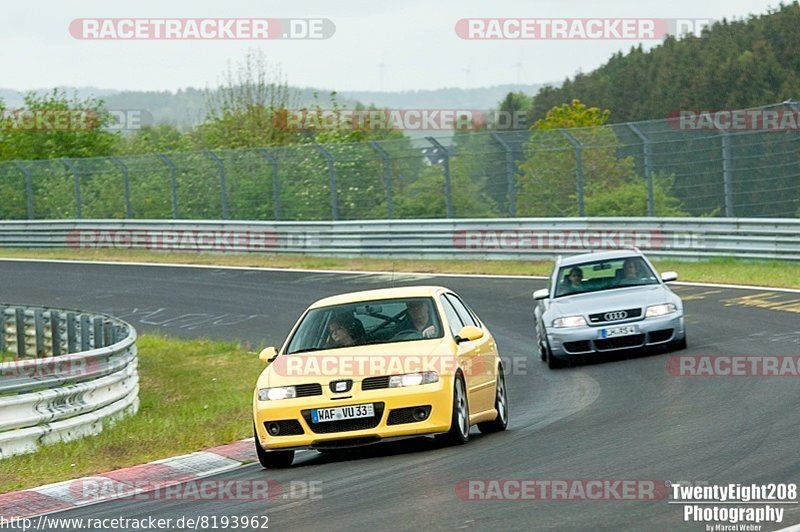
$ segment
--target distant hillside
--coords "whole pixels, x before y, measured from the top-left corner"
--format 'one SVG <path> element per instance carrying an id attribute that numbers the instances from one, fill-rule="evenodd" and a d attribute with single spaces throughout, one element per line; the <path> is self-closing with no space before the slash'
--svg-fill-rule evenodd
<path id="1" fill-rule="evenodd" d="M 535 94 L 542 85 L 522 85 L 508 84 L 489 87 L 468 89 L 450 88 L 430 90 L 395 92 L 361 91 L 337 93 L 337 102 L 346 107 L 353 107 L 357 101 L 365 105 L 374 104 L 379 107 L 400 108 L 448 108 L 495 109 L 498 103 L 509 91 L 521 91 L 527 94 Z M 77 88 L 63 87 L 70 96 L 76 90 L 79 100 L 91 96 L 98 96 L 104 99 L 109 109 L 135 109 L 150 112 L 155 123 L 166 122 L 185 128 L 202 123 L 206 113 L 206 95 L 203 89 L 188 88 L 175 91 L 124 91 L 83 87 Z M 314 92 L 318 92 L 318 100 L 321 106 L 331 105 L 329 99 L 330 90 L 309 88 L 295 88 L 299 105 L 306 105 L 314 101 Z M 0 88 L 0 96 L 9 108 L 20 107 L 23 102 L 23 94 L 14 90 Z"/>
<path id="2" fill-rule="evenodd" d="M 626 54 L 616 53 L 606 64 L 595 70 L 566 81 L 559 87 L 546 87 L 533 98 L 533 119 L 542 118 L 550 108 L 576 98 L 587 104 L 611 110 L 610 122 L 664 118 L 677 109 L 696 108 L 721 110 L 754 107 L 800 97 L 800 6 L 795 2 L 759 16 L 750 16 L 747 20 L 721 21 L 704 31 L 701 37 L 688 36 L 679 40 L 669 37 L 660 45 L 647 52 L 638 47 Z"/>

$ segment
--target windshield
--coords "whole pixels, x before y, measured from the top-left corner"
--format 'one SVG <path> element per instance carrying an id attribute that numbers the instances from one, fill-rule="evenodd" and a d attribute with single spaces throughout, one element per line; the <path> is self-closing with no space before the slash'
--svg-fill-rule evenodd
<path id="1" fill-rule="evenodd" d="M 378 344 L 443 337 L 443 331 L 432 298 L 407 298 L 403 299 L 380 300 L 345 304 L 313 309 L 307 313 L 289 342 L 285 353 L 289 354 L 367 344 Z"/>
<path id="2" fill-rule="evenodd" d="M 656 284 L 659 282 L 655 274 L 645 261 L 639 257 L 624 258 L 601 261 L 586 262 L 581 264 L 561 267 L 558 273 L 555 298 L 573 294 L 599 291 L 624 287 Z"/>

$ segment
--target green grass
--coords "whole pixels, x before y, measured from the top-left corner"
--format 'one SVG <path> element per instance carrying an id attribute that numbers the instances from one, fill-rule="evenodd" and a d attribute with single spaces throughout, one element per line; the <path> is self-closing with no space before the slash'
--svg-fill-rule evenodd
<path id="1" fill-rule="evenodd" d="M 27 258 L 180 263 L 189 264 L 318 269 L 334 269 L 368 271 L 394 271 L 398 272 L 527 275 L 549 275 L 553 261 L 545 260 L 528 261 L 512 260 L 466 260 L 358 259 L 346 259 L 296 255 L 195 253 L 183 252 L 161 252 L 130 250 L 31 250 L 1 249 L 0 258 Z M 688 281 L 800 288 L 800 261 L 724 259 L 701 261 L 653 260 L 660 271 L 678 270 L 680 280 Z"/>
<path id="2" fill-rule="evenodd" d="M 197 451 L 252 436 L 251 397 L 257 376 L 264 366 L 253 353 L 248 353 L 236 343 L 204 340 L 180 340 L 145 334 L 137 342 L 139 347 L 140 407 L 136 415 L 123 419 L 96 436 L 70 442 L 41 447 L 36 453 L 11 457 L 0 461 L 0 493 L 91 475 L 173 456 Z"/>

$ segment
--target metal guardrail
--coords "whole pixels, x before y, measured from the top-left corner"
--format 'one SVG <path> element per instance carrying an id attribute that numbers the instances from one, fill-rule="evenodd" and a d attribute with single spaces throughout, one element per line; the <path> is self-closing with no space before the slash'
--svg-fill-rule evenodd
<path id="1" fill-rule="evenodd" d="M 107 315 L 74 310 L 65 310 L 0 304 L 0 353 L 5 361 L 0 363 L 0 458 L 35 451 L 39 445 L 71 440 L 100 432 L 107 423 L 138 410 L 138 387 L 136 330 L 127 323 Z"/>
<path id="2" fill-rule="evenodd" d="M 541 218 L 400 220 L 320 222 L 266 222 L 86 220 L 0 222 L 0 248 L 135 249 L 161 251 L 310 254 L 319 256 L 442 259 L 467 258 L 490 259 L 512 259 L 551 258 L 560 254 L 635 245 L 650 256 L 695 259 L 722 257 L 800 260 L 800 219 L 732 218 Z"/>

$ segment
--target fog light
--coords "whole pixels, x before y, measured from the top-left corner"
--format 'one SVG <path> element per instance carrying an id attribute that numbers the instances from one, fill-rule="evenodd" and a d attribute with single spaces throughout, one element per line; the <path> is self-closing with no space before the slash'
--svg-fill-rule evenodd
<path id="1" fill-rule="evenodd" d="M 280 427 L 277 423 L 273 422 L 271 422 L 267 424 L 267 428 L 268 432 L 271 436 L 277 436 L 280 432 Z"/>
<path id="2" fill-rule="evenodd" d="M 428 416 L 428 410 L 425 408 L 419 407 L 414 409 L 412 415 L 415 420 L 420 421 L 425 420 Z"/>

